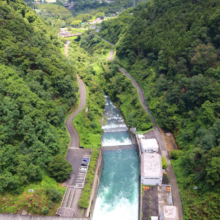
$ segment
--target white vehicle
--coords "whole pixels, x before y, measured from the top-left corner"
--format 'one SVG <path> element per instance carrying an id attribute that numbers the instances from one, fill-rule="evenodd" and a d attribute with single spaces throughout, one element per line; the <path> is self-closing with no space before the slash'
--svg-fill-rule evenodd
<path id="1" fill-rule="evenodd" d="M 88 169 L 84 168 L 80 168 L 81 171 L 86 171 Z"/>

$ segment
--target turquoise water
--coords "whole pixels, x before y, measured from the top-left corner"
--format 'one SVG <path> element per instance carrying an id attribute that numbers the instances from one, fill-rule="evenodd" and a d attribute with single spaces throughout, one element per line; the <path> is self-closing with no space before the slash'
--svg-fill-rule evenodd
<path id="1" fill-rule="evenodd" d="M 103 152 L 103 166 L 101 178 L 93 216 L 93 220 L 138 220 L 138 204 L 139 182 L 139 161 L 137 151 L 133 149 L 127 149 L 125 150 L 109 150 Z M 120 112 L 113 104 L 109 98 L 105 95 L 106 101 L 105 109 L 103 115 L 103 120 L 104 122 L 102 127 L 105 133 L 102 136 L 102 142 L 103 148 L 107 148 L 108 146 L 127 145 L 132 145 L 127 127 Z M 114 131 L 118 129 L 118 133 Z M 110 130 L 114 132 L 106 132 Z"/>
<path id="2" fill-rule="evenodd" d="M 126 150 L 108 151 L 104 151 L 103 156 L 104 161 L 100 184 L 93 217 L 93 220 L 138 220 L 138 194 L 139 172 L 139 165 L 138 156 L 136 150 L 132 149 L 128 149 Z"/>

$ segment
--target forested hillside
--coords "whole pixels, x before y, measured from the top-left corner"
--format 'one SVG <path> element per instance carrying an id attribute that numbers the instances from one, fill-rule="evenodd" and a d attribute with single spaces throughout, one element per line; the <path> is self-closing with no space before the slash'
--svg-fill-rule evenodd
<path id="1" fill-rule="evenodd" d="M 48 165 L 55 155 L 60 154 L 64 157 L 66 152 L 68 139 L 64 125 L 64 114 L 77 102 L 76 92 L 78 91 L 75 74 L 74 66 L 64 58 L 60 51 L 60 47 L 64 45 L 59 41 L 55 33 L 21 0 L 8 0 L 6 1 L 0 1 L 0 106 L 0 193 L 19 193 L 23 192 L 25 185 L 29 184 L 35 181 L 40 181 L 46 174 Z M 0 195 L 1 212 L 16 212 L 16 203 L 12 199 L 3 201 Z M 49 194 L 42 189 L 37 193 L 41 193 L 42 203 L 46 203 L 49 201 L 44 197 Z M 10 201 L 14 202 L 11 209 L 7 210 Z M 32 204 L 30 199 L 28 209 L 33 211 Z M 35 211 L 37 212 L 41 205 L 35 205 Z M 20 198 L 18 205 L 22 206 L 23 202 Z"/>
<path id="2" fill-rule="evenodd" d="M 35 4 L 34 7 L 37 14 L 38 15 L 42 17 L 47 23 L 53 27 L 60 28 L 70 25 L 73 20 L 73 16 L 71 12 L 63 6 L 62 5 L 52 4 L 38 4 L 40 5 Z"/>
<path id="3" fill-rule="evenodd" d="M 117 54 L 119 61 L 139 83 L 145 92 L 146 100 L 160 127 L 168 131 L 174 132 L 180 150 L 172 152 L 172 162 L 180 189 L 184 211 L 184 219 L 220 219 L 219 207 L 220 185 L 220 118 L 220 101 L 219 97 L 220 91 L 220 65 L 219 61 L 220 43 L 220 2 L 216 0 L 202 0 L 198 1 L 190 0 L 151 0 L 146 3 L 140 4 L 133 10 L 133 15 L 125 11 L 116 19 L 104 22 L 99 34 L 103 37 L 116 44 Z M 192 189 L 197 186 L 198 190 Z"/>
<path id="4" fill-rule="evenodd" d="M 116 61 L 110 61 L 106 64 L 106 59 L 109 55 L 109 50 L 113 48 L 110 44 L 107 43 L 97 36 L 95 30 L 90 30 L 81 35 L 80 46 L 86 50 L 90 54 L 94 57 L 94 60 L 99 60 L 99 64 L 102 68 L 99 73 L 94 73 L 94 77 L 105 92 L 117 106 L 123 114 L 125 118 L 126 122 L 129 127 L 136 127 L 138 131 L 145 131 L 153 127 L 153 125 L 151 116 L 144 110 L 139 99 L 138 95 L 138 91 L 133 86 L 131 80 L 127 79 L 119 70 L 119 66 Z"/>

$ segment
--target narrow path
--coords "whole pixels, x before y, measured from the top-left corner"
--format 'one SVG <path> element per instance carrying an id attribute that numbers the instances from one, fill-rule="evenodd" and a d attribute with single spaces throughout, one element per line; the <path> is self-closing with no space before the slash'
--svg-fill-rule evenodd
<path id="1" fill-rule="evenodd" d="M 154 117 L 146 103 L 144 93 L 143 91 L 137 82 L 131 77 L 129 73 L 128 73 L 121 67 L 119 67 L 120 72 L 122 72 L 127 78 L 131 79 L 133 86 L 135 86 L 137 88 L 139 95 L 140 100 L 144 108 L 152 117 L 152 121 L 154 125 L 153 128 L 154 128 L 153 132 L 154 132 L 156 137 L 159 144 L 162 155 L 163 157 L 164 155 L 167 159 L 169 164 L 168 169 L 168 173 L 170 180 L 171 187 L 172 191 L 173 203 L 178 209 L 179 215 L 179 220 L 183 220 L 183 212 L 181 200 L 179 192 L 178 186 L 175 175 L 173 171 L 172 165 L 170 163 L 166 147 L 158 126 Z M 116 45 L 114 45 L 102 38 L 104 40 L 114 46 Z"/>

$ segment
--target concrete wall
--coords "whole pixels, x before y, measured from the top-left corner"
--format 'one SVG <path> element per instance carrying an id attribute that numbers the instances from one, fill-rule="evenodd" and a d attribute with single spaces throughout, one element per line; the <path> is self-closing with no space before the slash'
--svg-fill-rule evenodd
<path id="1" fill-rule="evenodd" d="M 53 216 L 28 216 L 12 214 L 0 214 L 0 220 L 90 220 L 87 218 L 72 218 L 66 217 L 68 218 L 63 217 Z"/>
<path id="2" fill-rule="evenodd" d="M 138 220 L 141 220 L 142 218 L 142 206 L 141 191 L 142 184 L 141 183 L 141 174 L 140 176 L 141 172 L 141 148 L 137 138 L 137 135 L 133 133 L 129 130 L 129 132 L 131 139 L 133 145 L 135 145 L 138 153 L 139 161 L 139 201 Z"/>
<path id="3" fill-rule="evenodd" d="M 91 220 L 94 212 L 95 204 L 98 192 L 100 180 L 102 171 L 103 163 L 103 150 L 104 149 L 100 148 L 99 158 L 98 159 L 96 169 L 94 181 L 92 188 L 92 193 L 90 199 L 90 204 L 89 209 L 88 207 L 89 212 L 87 216 L 91 216 L 90 217 Z"/>

